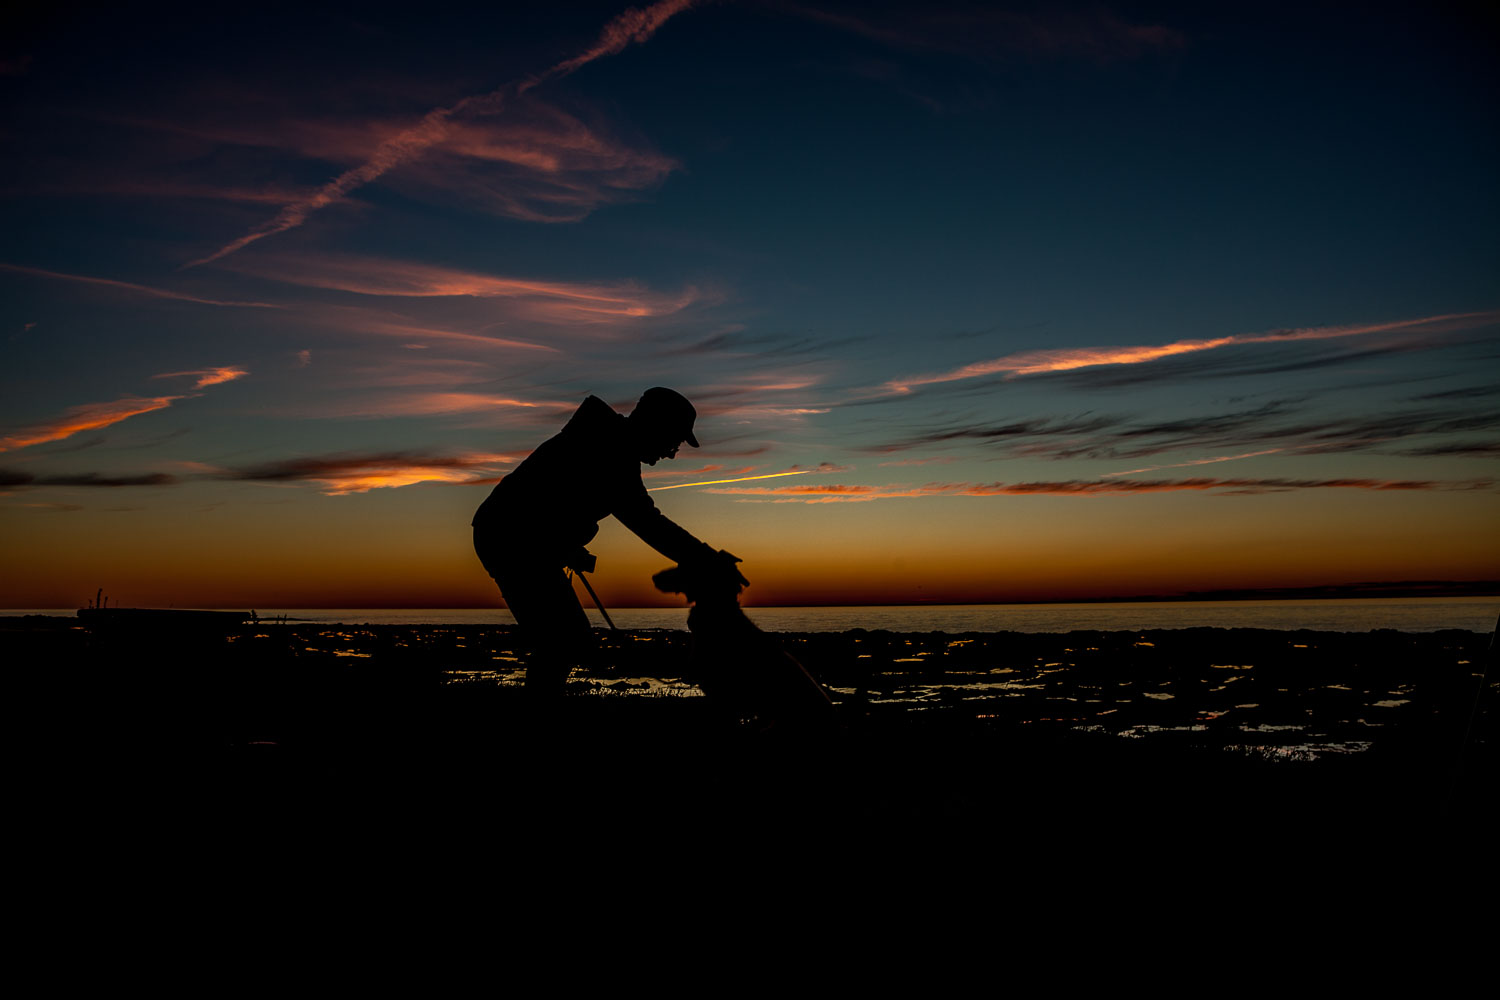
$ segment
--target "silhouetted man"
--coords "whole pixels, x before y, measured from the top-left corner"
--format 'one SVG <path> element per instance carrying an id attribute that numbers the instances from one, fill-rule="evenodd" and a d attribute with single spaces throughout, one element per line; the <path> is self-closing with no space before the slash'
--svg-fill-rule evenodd
<path id="1" fill-rule="evenodd" d="M 592 571 L 595 559 L 583 547 L 598 533 L 598 521 L 611 514 L 660 553 L 679 564 L 714 566 L 717 572 L 734 572 L 732 557 L 718 553 L 659 512 L 643 486 L 639 465 L 674 457 L 683 442 L 699 447 L 692 430 L 697 413 L 687 399 L 669 388 L 649 388 L 627 418 L 593 395 L 587 398 L 560 433 L 546 441 L 497 485 L 472 519 L 476 552 L 536 652 L 527 672 L 526 689 L 541 694 L 560 692 L 572 667 L 586 656 L 593 643 L 589 623 L 565 570 Z"/>

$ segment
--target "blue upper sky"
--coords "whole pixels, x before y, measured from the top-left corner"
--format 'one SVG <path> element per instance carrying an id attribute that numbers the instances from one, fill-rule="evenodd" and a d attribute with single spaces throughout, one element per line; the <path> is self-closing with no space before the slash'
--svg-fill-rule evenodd
<path id="1" fill-rule="evenodd" d="M 0 259 L 6 390 L 0 404 L 0 510 L 42 603 L 81 574 L 127 577 L 152 552 L 180 576 L 198 574 L 178 533 L 313 539 L 349 519 L 444 554 L 415 575 L 446 604 L 470 592 L 462 528 L 485 490 L 592 392 L 624 409 L 649 384 L 678 387 L 699 405 L 701 449 L 651 473 L 659 502 L 713 544 L 762 554 L 768 591 L 797 596 L 798 559 L 827 565 L 883 532 L 896 556 L 860 571 L 892 580 L 950 572 L 968 546 L 1049 558 L 1128 593 L 1139 553 L 1079 529 L 1081 519 L 1124 540 L 1154 531 L 1175 572 L 1138 573 L 1140 593 L 1211 584 L 1496 575 L 1500 548 L 1473 540 L 1493 513 L 1498 440 L 1495 18 L 1456 7 L 1378 14 L 1341 5 L 662 3 L 651 5 L 268 5 L 182 17 L 140 8 L 15 14 L 0 46 L 4 155 Z M 1070 589 L 1040 570 L 1033 578 L 972 580 L 978 596 L 1045 596 Z M 144 547 L 108 557 L 97 545 L 52 567 L 74 539 L 124 536 Z M 653 558 L 607 532 L 600 542 L 624 564 Z M 375 599 L 327 574 L 328 601 Z"/>

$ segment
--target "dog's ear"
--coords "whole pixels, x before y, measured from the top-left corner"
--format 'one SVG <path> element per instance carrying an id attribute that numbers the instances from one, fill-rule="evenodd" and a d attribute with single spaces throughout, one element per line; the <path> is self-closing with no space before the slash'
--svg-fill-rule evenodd
<path id="1" fill-rule="evenodd" d="M 685 593 L 687 586 L 686 574 L 681 566 L 674 566 L 654 574 L 652 578 L 653 583 L 658 590 L 669 593 Z"/>

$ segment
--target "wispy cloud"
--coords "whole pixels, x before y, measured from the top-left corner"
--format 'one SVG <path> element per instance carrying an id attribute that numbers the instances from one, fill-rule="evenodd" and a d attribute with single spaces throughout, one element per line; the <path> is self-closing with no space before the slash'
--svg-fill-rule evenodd
<path id="1" fill-rule="evenodd" d="M 1212 457 L 1192 460 L 1185 462 L 1150 466 L 1118 472 L 1104 473 L 1104 478 L 1110 478 L 1127 476 L 1169 468 L 1177 468 L 1198 466 L 1274 454 L 1284 452 L 1283 448 L 1272 448 L 1238 454 Z"/>
<path id="2" fill-rule="evenodd" d="M 194 462 L 173 463 L 191 480 L 218 479 L 278 483 L 308 483 L 320 486 L 325 494 L 338 495 L 427 483 L 474 484 L 490 482 L 519 458 L 503 454 L 425 455 L 410 453 L 384 453 L 380 454 L 319 456 L 277 461 L 236 469 Z M 184 477 L 162 472 L 128 475 L 89 473 L 42 475 L 11 469 L 0 469 L 0 489 L 51 486 L 82 487 L 116 487 L 173 486 L 185 481 Z"/>
<path id="3" fill-rule="evenodd" d="M 772 487 L 722 487 L 705 490 L 710 493 L 766 499 L 771 502 L 829 503 L 936 497 L 1059 496 L 1131 495 L 1188 491 L 1233 495 L 1315 489 L 1356 489 L 1378 491 L 1464 491 L 1493 488 L 1491 480 L 1450 481 L 1422 480 L 1251 478 L 1229 479 L 1198 478 L 1171 480 L 1106 479 L 1016 483 L 936 483 L 919 486 L 827 484 Z"/>
<path id="4" fill-rule="evenodd" d="M 727 410 L 720 411 L 719 415 L 732 415 L 740 418 L 763 417 L 781 417 L 800 418 L 808 416 L 825 414 L 831 412 L 832 407 L 815 407 L 781 406 L 766 404 L 758 404 L 735 407 Z"/>
<path id="5" fill-rule="evenodd" d="M 1387 480 L 1363 478 L 1304 479 L 1271 477 L 1267 478 L 1212 478 L 1169 480 L 1134 480 L 1124 479 L 975 485 L 958 491 L 958 495 L 973 496 L 1008 495 L 1089 495 L 1132 494 L 1187 491 L 1218 491 L 1226 493 L 1256 493 L 1314 489 L 1354 489 L 1380 491 L 1463 491 L 1488 488 L 1493 485 L 1490 481 Z"/>
<path id="6" fill-rule="evenodd" d="M 8 451 L 67 438 L 83 431 L 107 427 L 135 416 L 167 408 L 185 396 L 175 395 L 155 397 L 125 397 L 111 402 L 93 403 L 72 407 L 62 416 L 53 420 L 23 428 L 0 438 L 0 452 Z"/>
<path id="7" fill-rule="evenodd" d="M 582 220 L 602 205 L 630 201 L 661 184 L 678 165 L 676 161 L 639 143 L 625 142 L 558 109 L 531 98 L 518 98 L 502 119 L 450 119 L 448 137 L 425 157 L 404 167 L 391 183 L 405 192 L 440 200 L 458 200 L 483 211 L 520 220 L 544 223 L 567 223 Z"/>
<path id="8" fill-rule="evenodd" d="M 1220 453 L 1222 458 L 1186 460 L 1175 467 L 1256 455 L 1276 451 L 1306 455 L 1359 451 L 1412 453 L 1411 448 L 1429 449 L 1455 443 L 1441 439 L 1500 429 L 1500 410 L 1459 405 L 1352 415 L 1328 415 L 1304 411 L 1291 400 L 1277 400 L 1256 407 L 1171 420 L 1146 420 L 1130 415 L 1088 415 L 1020 420 L 999 424 L 967 424 L 933 427 L 903 440 L 874 447 L 878 453 L 978 441 L 991 445 L 1000 456 L 1033 458 L 1127 460 L 1180 451 Z M 1465 438 L 1466 446 L 1476 445 L 1472 438 Z"/>
<path id="9" fill-rule="evenodd" d="M 472 484 L 490 481 L 498 472 L 514 463 L 515 455 L 477 453 L 455 456 L 438 456 L 409 453 L 383 453 L 366 455 L 334 455 L 283 460 L 224 472 L 222 477 L 239 480 L 269 482 L 306 482 L 320 485 L 326 495 L 360 493 L 379 488 L 395 488 L 422 483 Z"/>
<path id="10" fill-rule="evenodd" d="M 303 314 L 314 322 L 335 332 L 363 338 L 373 335 L 399 339 L 409 348 L 425 348 L 433 342 L 450 342 L 456 346 L 502 352 L 525 351 L 547 354 L 560 353 L 560 349 L 552 345 L 525 339 L 498 336 L 485 331 L 496 323 L 480 324 L 469 330 L 458 330 L 429 321 L 418 320 L 387 308 L 327 304 L 321 303 L 303 308 Z M 311 360 L 311 352 L 299 352 L 299 360 L 304 353 Z"/>
<path id="11" fill-rule="evenodd" d="M 0 452 L 66 439 L 83 431 L 95 430 L 114 425 L 132 417 L 168 408 L 179 400 L 195 398 L 203 394 L 195 393 L 150 397 L 127 396 L 113 401 L 84 404 L 70 408 L 62 416 L 49 421 L 28 426 L 0 437 Z M 196 377 L 195 390 L 237 379 L 247 374 L 245 369 L 225 366 L 215 368 L 159 374 L 152 378 Z"/>
<path id="12" fill-rule="evenodd" d="M 1470 386 L 1435 392 L 1411 397 L 1414 401 L 1423 401 L 1449 399 L 1465 399 L 1480 398 L 1500 394 L 1500 384 L 1487 384 L 1476 386 Z"/>
<path id="13" fill-rule="evenodd" d="M 688 470 L 675 470 L 663 467 L 643 469 L 641 473 L 642 479 L 653 479 L 680 478 L 703 475 L 723 471 L 724 465 L 714 463 L 705 465 L 696 469 Z M 754 471 L 754 467 L 746 467 L 730 474 L 737 475 Z"/>
<path id="14" fill-rule="evenodd" d="M 680 164 L 642 141 L 596 120 L 587 121 L 533 95 L 517 92 L 506 102 L 501 116 L 480 104 L 447 119 L 442 140 L 383 177 L 382 182 L 408 197 L 462 202 L 466 207 L 527 221 L 554 223 L 578 221 L 602 205 L 631 201 L 664 181 Z M 320 188 L 265 184 L 256 168 L 260 155 L 249 155 L 244 180 L 213 183 L 172 175 L 176 164 L 197 162 L 211 152 L 275 150 L 322 163 L 361 164 L 376 156 L 383 145 L 411 128 L 411 116 L 363 118 L 344 114 L 332 119 L 308 118 L 305 107 L 294 107 L 291 116 L 283 112 L 272 118 L 261 117 L 262 108 L 235 109 L 238 117 L 216 107 L 209 121 L 134 117 L 120 124 L 155 131 L 153 150 L 167 141 L 173 148 L 168 165 L 155 158 L 143 165 L 112 163 L 110 172 L 78 178 L 63 177 L 27 187 L 29 191 L 118 195 L 136 198 L 203 199 L 288 205 L 313 199 Z"/>
<path id="15" fill-rule="evenodd" d="M 109 172 L 95 173 L 85 177 L 50 178 L 25 186 L 26 193 L 53 195 L 102 195 L 136 199 L 203 200 L 278 205 L 306 196 L 310 191 L 273 185 L 259 185 L 224 183 L 194 179 L 190 180 L 153 175 L 134 177 L 121 175 L 119 163 L 109 163 Z M 132 121 L 131 124 L 150 128 L 156 125 L 151 122 Z M 153 169 L 160 169 L 160 164 L 151 164 Z"/>
<path id="16" fill-rule="evenodd" d="M 882 467 L 921 466 L 931 464 L 946 464 L 957 460 L 952 457 L 935 457 L 931 458 L 922 458 L 892 461 L 877 463 Z"/>
<path id="17" fill-rule="evenodd" d="M 483 393 L 452 391 L 415 391 L 398 393 L 385 393 L 348 399 L 322 400 L 305 413 L 322 416 L 363 417 L 437 416 L 441 415 L 528 411 L 540 414 L 568 414 L 577 408 L 577 401 L 554 401 L 532 400 Z"/>
<path id="18" fill-rule="evenodd" d="M 239 367 L 223 366 L 213 368 L 178 372 L 164 373 L 152 376 L 155 379 L 185 377 L 193 377 L 197 378 L 194 388 L 202 388 L 235 380 L 244 377 L 249 374 L 248 370 Z"/>
<path id="19" fill-rule="evenodd" d="M 59 272 L 5 263 L 0 263 L 0 270 L 115 289 L 148 296 L 214 306 L 256 308 L 281 308 L 277 304 L 253 301 L 222 300 L 203 297 L 184 292 L 110 279 Z"/>
<path id="20" fill-rule="evenodd" d="M 793 369 L 768 372 L 738 377 L 730 381 L 700 385 L 695 389 L 694 398 L 704 400 L 732 399 L 749 395 L 759 396 L 768 393 L 792 392 L 817 386 L 824 380 L 821 375 Z"/>
<path id="21" fill-rule="evenodd" d="M 1399 454 L 1420 457 L 1450 457 L 1459 456 L 1482 457 L 1500 457 L 1500 441 L 1492 440 L 1490 441 L 1465 441 L 1416 447 L 1400 451 Z"/>
<path id="22" fill-rule="evenodd" d="M 350 373 L 351 380 L 361 386 L 380 387 L 410 387 L 463 386 L 494 381 L 495 373 L 493 367 L 483 362 L 463 359 L 424 356 L 418 351 L 414 356 L 391 363 L 361 366 Z"/>
<path id="23" fill-rule="evenodd" d="M 738 375 L 727 381 L 694 386 L 693 397 L 700 413 L 743 423 L 777 419 L 788 419 L 799 423 L 807 417 L 830 413 L 834 406 L 809 397 L 805 390 L 813 389 L 825 380 L 821 374 L 806 370 L 806 364 L 753 374 Z M 757 352 L 757 361 L 764 357 Z"/>
<path id="24" fill-rule="evenodd" d="M 691 7 L 697 0 L 661 0 L 643 9 L 630 8 L 618 15 L 605 26 L 594 45 L 575 56 L 559 63 L 538 77 L 522 83 L 521 90 L 528 90 L 548 80 L 568 75 L 597 59 L 622 51 L 632 43 L 645 43 L 671 17 Z"/>
<path id="25" fill-rule="evenodd" d="M 623 50 L 632 42 L 645 43 L 666 20 L 691 6 L 693 0 L 661 0 L 643 10 L 629 9 L 607 23 L 596 42 L 579 54 L 556 64 L 542 74 L 508 84 L 486 94 L 467 97 L 450 106 L 433 108 L 415 125 L 385 140 L 367 161 L 340 174 L 310 196 L 288 203 L 270 220 L 205 257 L 191 262 L 189 267 L 219 260 L 261 239 L 299 226 L 314 212 L 343 200 L 349 193 L 381 177 L 394 168 L 418 158 L 450 137 L 450 121 L 461 112 L 497 113 L 513 98 L 547 81 L 567 76 L 593 61 Z"/>
<path id="26" fill-rule="evenodd" d="M 941 426 L 922 431 L 900 441 L 875 446 L 872 450 L 879 452 L 901 451 L 907 448 L 967 441 L 981 441 L 1002 443 L 1031 438 L 1064 438 L 1082 440 L 1091 435 L 1124 425 L 1127 418 L 1085 414 L 1065 417 L 1037 417 L 996 424 L 968 424 Z"/>
<path id="27" fill-rule="evenodd" d="M 946 372 L 895 379 L 884 384 L 885 391 L 901 394 L 909 393 L 915 387 L 996 375 L 1011 379 L 1024 376 L 1071 371 L 1088 367 L 1134 365 L 1181 355 L 1213 350 L 1231 346 L 1333 339 L 1399 332 L 1428 334 L 1480 327 L 1500 321 L 1500 311 L 1448 314 L 1388 322 L 1300 328 L 1171 342 L 1167 344 L 1113 347 L 1068 348 L 1022 352 L 986 361 L 972 363 Z"/>
<path id="28" fill-rule="evenodd" d="M 94 473 L 51 475 L 39 475 L 13 470 L 0 470 L 0 487 L 45 486 L 94 487 L 106 488 L 173 485 L 179 482 L 177 477 L 164 473 L 151 473 L 125 476 Z"/>
<path id="29" fill-rule="evenodd" d="M 703 298 L 697 288 L 689 287 L 676 294 L 656 293 L 626 282 L 613 284 L 552 281 L 489 275 L 421 263 L 347 255 L 286 256 L 235 264 L 237 271 L 300 286 L 320 288 L 374 297 L 417 298 L 471 297 L 505 299 L 514 302 L 521 316 L 535 320 L 574 324 L 657 317 L 677 312 Z M 481 342 L 546 350 L 536 343 L 460 333 L 392 320 L 372 327 L 369 332 Z"/>

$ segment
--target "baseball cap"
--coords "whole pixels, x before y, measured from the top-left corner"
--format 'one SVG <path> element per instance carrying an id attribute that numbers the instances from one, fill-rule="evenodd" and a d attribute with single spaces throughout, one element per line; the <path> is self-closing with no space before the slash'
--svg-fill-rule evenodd
<path id="1" fill-rule="evenodd" d="M 645 391 L 632 414 L 636 418 L 641 418 L 665 432 L 676 436 L 695 448 L 700 446 L 692 431 L 696 416 L 696 410 L 686 398 L 674 390 L 657 386 Z"/>

